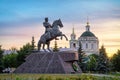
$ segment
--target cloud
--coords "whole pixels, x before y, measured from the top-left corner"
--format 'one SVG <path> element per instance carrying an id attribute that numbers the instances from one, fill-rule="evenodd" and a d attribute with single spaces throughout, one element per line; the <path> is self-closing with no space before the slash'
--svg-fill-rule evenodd
<path id="1" fill-rule="evenodd" d="M 102 39 L 106 42 L 115 42 L 120 44 L 120 38 L 115 38 L 117 39 L 113 38 L 114 39 L 110 38 L 112 39 L 108 38 L 110 39 Z"/>
<path id="2" fill-rule="evenodd" d="M 24 35 L 24 37 L 29 35 L 25 34 L 21 34 L 17 33 L 2 33 L 1 32 L 0 37 L 17 37 L 15 36 L 23 37 Z"/>
<path id="3" fill-rule="evenodd" d="M 119 47 L 120 50 L 120 45 L 105 45 L 105 47 L 109 47 L 113 48 L 114 46 L 114 48 Z"/>

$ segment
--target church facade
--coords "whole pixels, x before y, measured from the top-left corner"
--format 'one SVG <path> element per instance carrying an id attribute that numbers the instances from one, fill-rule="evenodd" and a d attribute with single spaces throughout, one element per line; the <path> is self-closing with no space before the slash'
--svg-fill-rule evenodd
<path id="1" fill-rule="evenodd" d="M 80 43 L 83 51 L 83 52 L 87 54 L 87 55 L 94 54 L 98 54 L 99 52 L 99 41 L 97 37 L 90 31 L 90 26 L 88 21 L 87 24 L 85 27 L 86 28 L 85 32 L 82 33 L 78 39 L 76 39 L 76 35 L 74 31 L 74 27 L 71 35 L 70 46 L 70 48 L 77 51 L 78 47 L 79 49 L 79 45 Z"/>

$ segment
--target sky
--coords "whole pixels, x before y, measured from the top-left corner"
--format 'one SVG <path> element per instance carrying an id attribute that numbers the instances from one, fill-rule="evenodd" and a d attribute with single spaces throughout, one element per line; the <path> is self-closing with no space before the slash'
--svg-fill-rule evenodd
<path id="1" fill-rule="evenodd" d="M 77 38 L 79 38 L 81 34 L 85 31 L 86 21 L 87 23 L 87 16 L 89 19 L 90 27 L 90 31 L 91 31 L 98 37 L 99 41 L 99 47 L 102 45 L 104 45 L 108 53 L 111 54 L 115 53 L 119 48 L 120 50 L 120 0 L 0 0 L 0 43 L 4 49 L 10 49 L 11 47 L 15 47 L 18 49 L 28 42 L 31 42 L 31 39 L 33 35 L 35 37 L 36 45 L 40 37 L 44 32 L 44 30 L 45 30 L 43 26 L 44 18 L 47 17 L 49 18 L 49 22 L 52 24 L 54 20 L 56 20 L 60 18 L 64 26 L 64 27 L 60 29 L 70 40 L 70 34 L 72 33 L 72 29 L 74 25 L 76 36 L 77 34 Z M 57 41 L 58 45 L 58 47 L 69 47 L 69 41 L 65 41 L 65 39 Z M 51 42 L 51 47 L 55 46 L 54 45 L 54 41 Z"/>

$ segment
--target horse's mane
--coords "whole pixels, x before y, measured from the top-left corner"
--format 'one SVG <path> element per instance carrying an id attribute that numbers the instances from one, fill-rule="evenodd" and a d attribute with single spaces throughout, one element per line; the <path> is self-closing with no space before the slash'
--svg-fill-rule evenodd
<path id="1" fill-rule="evenodd" d="M 55 20 L 52 25 L 52 27 L 53 27 L 58 20 Z"/>

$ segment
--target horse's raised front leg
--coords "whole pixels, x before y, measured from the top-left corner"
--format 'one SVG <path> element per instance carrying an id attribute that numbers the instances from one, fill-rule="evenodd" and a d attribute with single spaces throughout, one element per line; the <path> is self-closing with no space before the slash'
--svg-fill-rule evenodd
<path id="1" fill-rule="evenodd" d="M 68 39 L 65 34 L 62 34 L 62 36 L 64 36 L 68 42 Z"/>

